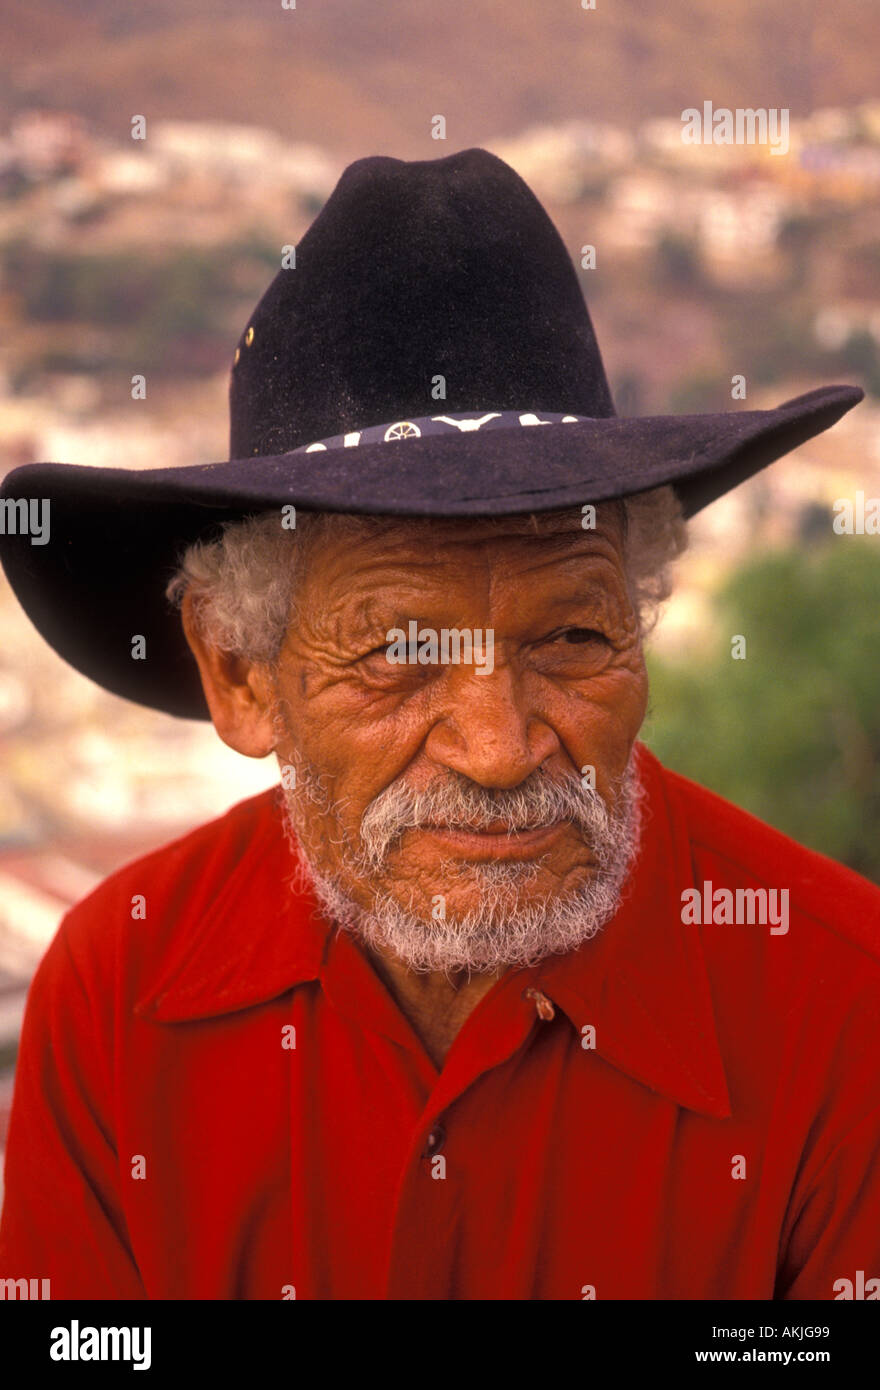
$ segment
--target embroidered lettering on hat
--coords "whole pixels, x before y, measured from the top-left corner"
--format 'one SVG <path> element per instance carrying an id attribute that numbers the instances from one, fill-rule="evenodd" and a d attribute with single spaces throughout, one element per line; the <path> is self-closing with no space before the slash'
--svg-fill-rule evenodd
<path id="1" fill-rule="evenodd" d="M 490 412 L 477 416 L 460 414 L 425 417 L 395 421 L 322 439 L 289 451 L 295 454 L 384 442 L 390 442 L 426 436 L 523 427 L 583 422 L 591 417 L 523 409 L 514 411 Z"/>

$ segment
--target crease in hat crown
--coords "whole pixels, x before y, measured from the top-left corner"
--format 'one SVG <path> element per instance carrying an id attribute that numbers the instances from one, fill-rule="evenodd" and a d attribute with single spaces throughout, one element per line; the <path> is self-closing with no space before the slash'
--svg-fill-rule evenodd
<path id="1" fill-rule="evenodd" d="M 437 401 L 437 413 L 452 415 L 490 411 L 544 411 L 603 419 L 615 413 L 595 334 L 571 259 L 546 211 L 522 179 L 498 157 L 475 148 L 431 161 L 404 161 L 381 156 L 359 160 L 345 170 L 329 199 L 296 248 L 295 267 L 279 270 L 248 322 L 230 380 L 230 459 L 279 454 L 338 435 L 426 415 L 433 380 L 443 376 L 445 394 Z"/>

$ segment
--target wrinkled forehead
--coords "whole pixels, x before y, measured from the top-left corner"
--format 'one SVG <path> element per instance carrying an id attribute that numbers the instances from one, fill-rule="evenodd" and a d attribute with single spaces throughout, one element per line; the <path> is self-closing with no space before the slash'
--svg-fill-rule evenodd
<path id="1" fill-rule="evenodd" d="M 622 501 L 614 500 L 591 505 L 573 506 L 554 511 L 506 517 L 450 518 L 419 518 L 339 514 L 301 515 L 296 524 L 303 558 L 346 553 L 351 561 L 355 556 L 405 561 L 407 554 L 425 555 L 445 553 L 451 548 L 464 551 L 497 547 L 515 554 L 520 546 L 531 551 L 535 548 L 562 556 L 587 551 L 594 545 L 611 554 L 622 555 L 626 530 L 626 510 Z"/>

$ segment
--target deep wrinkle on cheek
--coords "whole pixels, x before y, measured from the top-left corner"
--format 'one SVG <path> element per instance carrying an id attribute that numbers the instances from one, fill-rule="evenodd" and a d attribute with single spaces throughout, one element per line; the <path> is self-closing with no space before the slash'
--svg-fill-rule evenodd
<path id="1" fill-rule="evenodd" d="M 637 642 L 626 650 L 618 653 L 612 663 L 597 675 L 581 682 L 553 681 L 554 697 L 545 707 L 548 720 L 578 768 L 584 763 L 597 764 L 596 756 L 581 757 L 584 749 L 595 754 L 597 748 L 606 750 L 607 761 L 613 765 L 625 762 L 644 719 L 647 704 L 648 682 L 641 645 Z"/>
<path id="2" fill-rule="evenodd" d="M 315 674 L 319 685 L 307 692 L 297 711 L 291 711 L 299 730 L 304 756 L 344 772 L 352 767 L 368 768 L 409 746 L 415 749 L 423 742 L 432 721 L 430 713 L 431 697 L 430 683 L 421 683 L 418 688 L 407 691 L 374 688 L 362 681 L 353 668 Z M 310 757 L 309 749 L 316 750 Z"/>

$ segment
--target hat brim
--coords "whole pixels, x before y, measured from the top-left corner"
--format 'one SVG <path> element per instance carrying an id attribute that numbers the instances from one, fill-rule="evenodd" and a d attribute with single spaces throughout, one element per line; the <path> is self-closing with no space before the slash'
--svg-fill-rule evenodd
<path id="1" fill-rule="evenodd" d="M 0 498 L 49 499 L 51 538 L 47 545 L 32 545 L 28 535 L 0 536 L 0 555 L 12 589 L 41 635 L 73 667 L 117 695 L 176 716 L 205 719 L 208 713 L 194 661 L 164 591 L 183 548 L 205 532 L 228 521 L 288 503 L 307 509 L 434 518 L 515 515 L 619 498 L 667 484 L 675 486 L 687 518 L 835 422 L 864 397 L 859 387 L 831 386 L 809 392 L 770 410 L 637 418 L 613 417 L 531 428 L 437 435 L 313 453 L 290 453 L 187 467 L 135 470 L 46 463 L 18 467 L 5 478 Z M 145 659 L 131 656 L 135 635 L 145 638 Z"/>

